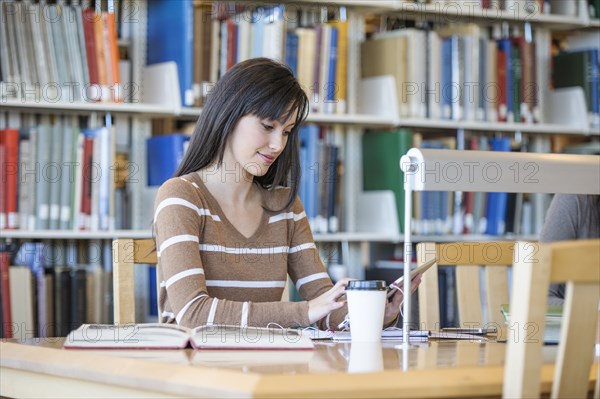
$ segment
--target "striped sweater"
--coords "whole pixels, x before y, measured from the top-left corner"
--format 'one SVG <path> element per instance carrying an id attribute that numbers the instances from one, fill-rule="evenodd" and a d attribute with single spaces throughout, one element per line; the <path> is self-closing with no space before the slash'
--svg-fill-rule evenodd
<path id="1" fill-rule="evenodd" d="M 319 296 L 331 288 L 332 283 L 319 257 L 301 201 L 297 197 L 290 209 L 279 212 L 264 211 L 258 230 L 250 237 L 245 237 L 228 220 L 216 200 L 210 193 L 197 173 L 170 179 L 161 186 L 155 200 L 154 227 L 158 258 L 159 300 L 160 321 L 192 327 L 210 323 L 249 326 L 265 326 L 272 321 L 284 327 L 309 325 L 307 301 Z M 288 187 L 269 191 L 263 189 L 263 197 L 268 209 L 281 209 L 289 195 Z M 304 302 L 281 302 L 282 294 L 289 274 Z M 319 322 L 319 328 L 335 328 L 348 312 L 345 306 Z"/>

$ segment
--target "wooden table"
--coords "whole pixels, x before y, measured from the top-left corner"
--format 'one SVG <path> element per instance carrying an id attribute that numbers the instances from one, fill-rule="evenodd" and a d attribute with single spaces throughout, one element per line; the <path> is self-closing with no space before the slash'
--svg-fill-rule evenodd
<path id="1" fill-rule="evenodd" d="M 0 396 L 9 397 L 268 397 L 276 398 L 293 397 L 345 398 L 354 397 L 496 397 L 501 396 L 505 344 L 493 342 L 443 341 L 420 343 L 406 351 L 399 348 L 401 343 L 386 343 L 373 345 L 323 342 L 313 351 L 205 351 L 179 350 L 166 351 L 82 350 L 62 350 L 62 338 L 23 341 L 7 340 L 0 342 Z M 544 348 L 545 365 L 542 372 L 543 392 L 550 391 L 553 369 L 552 363 L 557 347 L 549 346 Z M 590 378 L 590 391 L 599 371 L 597 357 Z"/>

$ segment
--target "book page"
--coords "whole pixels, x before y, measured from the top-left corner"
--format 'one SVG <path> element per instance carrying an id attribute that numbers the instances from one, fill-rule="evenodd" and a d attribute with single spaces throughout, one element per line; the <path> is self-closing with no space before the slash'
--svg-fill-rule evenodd
<path id="1" fill-rule="evenodd" d="M 194 329 L 191 341 L 193 347 L 197 349 L 314 349 L 312 341 L 298 330 L 279 328 L 269 328 L 247 327 L 220 325 L 213 325 L 209 326 L 202 326 Z"/>
<path id="2" fill-rule="evenodd" d="M 101 324 L 87 324 L 81 325 L 78 329 L 71 331 L 65 340 L 64 348 L 94 348 L 134 349 L 138 348 L 151 349 L 184 348 L 188 345 L 191 330 L 177 325 L 167 324 L 152 323 L 150 324 L 127 324 L 123 325 Z"/>

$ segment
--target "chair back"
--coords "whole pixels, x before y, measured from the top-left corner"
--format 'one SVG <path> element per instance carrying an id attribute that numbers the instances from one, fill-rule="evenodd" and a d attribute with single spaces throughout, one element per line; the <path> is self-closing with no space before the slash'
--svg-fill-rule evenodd
<path id="1" fill-rule="evenodd" d="M 120 324 L 135 323 L 135 303 L 134 264 L 158 264 L 158 259 L 155 248 L 155 241 L 152 239 L 139 239 L 121 238 L 113 240 L 113 300 L 114 308 L 113 312 L 115 324 Z"/>
<path id="2" fill-rule="evenodd" d="M 600 297 L 600 239 L 588 240 L 566 241 L 550 244 L 537 244 L 525 242 L 515 243 L 516 254 L 513 269 L 510 325 L 518 329 L 518 334 L 508 340 L 503 388 L 504 398 L 525 397 L 539 397 L 541 373 L 543 358 L 542 350 L 547 304 L 547 294 L 550 283 L 566 283 L 566 291 L 558 350 L 555 366 L 551 397 L 556 398 L 564 398 L 587 397 L 588 392 L 594 388 L 590 386 L 590 374 L 595 374 L 598 380 L 598 366 L 594 366 L 595 370 L 591 370 L 594 353 L 594 343 L 598 321 L 598 304 Z"/>
<path id="3" fill-rule="evenodd" d="M 500 305 L 509 303 L 508 282 L 508 267 L 512 265 L 514 242 L 462 242 L 444 243 L 424 242 L 417 245 L 417 265 L 422 264 L 435 256 L 439 261 L 423 274 L 422 281 L 418 291 L 420 329 L 436 330 L 440 329 L 440 299 L 438 281 L 438 266 L 452 266 L 456 268 L 456 289 L 459 321 L 460 327 L 469 328 L 484 327 L 480 281 L 480 267 L 484 267 L 485 275 L 485 283 L 487 320 L 486 327 L 497 327 L 500 337 L 505 325 L 504 320 L 500 311 Z"/>

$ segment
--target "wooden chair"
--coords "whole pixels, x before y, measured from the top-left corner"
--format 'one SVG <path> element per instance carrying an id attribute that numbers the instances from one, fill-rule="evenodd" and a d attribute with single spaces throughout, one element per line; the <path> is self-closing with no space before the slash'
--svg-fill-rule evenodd
<path id="1" fill-rule="evenodd" d="M 424 242 L 417 245 L 417 264 L 420 265 L 435 256 L 439 261 L 423 274 L 422 281 L 418 291 L 420 329 L 436 330 L 440 329 L 440 314 L 438 276 L 438 266 L 456 266 L 456 286 L 459 322 L 460 326 L 466 328 L 496 327 L 500 338 L 504 329 L 505 323 L 500 310 L 500 305 L 509 303 L 508 282 L 508 267 L 512 265 L 514 242 L 464 242 L 442 243 Z M 479 266 L 484 267 L 485 276 L 487 323 L 484 323 L 480 290 Z"/>
<path id="2" fill-rule="evenodd" d="M 135 317 L 134 264 L 157 264 L 158 260 L 155 248 L 155 241 L 152 239 L 115 239 L 113 242 L 113 279 L 114 323 L 118 324 L 135 323 Z M 289 279 L 284 289 L 282 297 L 282 301 L 289 301 Z M 159 280 L 157 277 L 157 291 L 160 291 Z"/>
<path id="3" fill-rule="evenodd" d="M 591 388 L 589 380 L 594 353 L 594 342 L 596 334 L 598 313 L 598 304 L 600 297 L 600 239 L 590 240 L 567 241 L 550 244 L 517 243 L 513 273 L 511 312 L 510 325 L 518 329 L 518 334 L 508 340 L 503 388 L 504 398 L 527 397 L 540 397 L 540 376 L 542 365 L 542 349 L 544 330 L 544 320 L 547 307 L 547 292 L 550 283 L 567 283 L 561 330 L 551 397 L 578 398 L 586 397 Z"/>
<path id="4" fill-rule="evenodd" d="M 113 240 L 113 296 L 114 308 L 113 312 L 115 324 L 135 323 L 134 280 L 134 264 L 157 264 L 158 260 L 155 248 L 155 243 L 153 239 L 126 239 L 122 238 Z"/>

